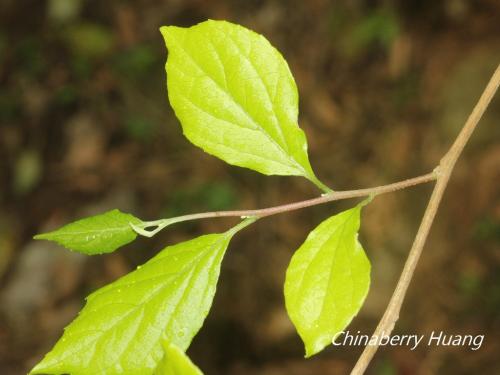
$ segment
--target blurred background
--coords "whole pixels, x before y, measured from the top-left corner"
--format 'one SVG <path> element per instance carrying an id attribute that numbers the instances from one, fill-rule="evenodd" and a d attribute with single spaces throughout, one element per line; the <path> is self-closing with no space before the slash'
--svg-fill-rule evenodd
<path id="1" fill-rule="evenodd" d="M 264 35 L 286 56 L 300 91 L 300 124 L 308 136 L 311 162 L 320 178 L 336 190 L 373 186 L 412 177 L 432 170 L 454 139 L 500 59 L 500 2 L 495 0 L 401 1 L 348 1 L 174 0 L 166 1 L 0 0 L 0 374 L 24 374 L 49 350 L 82 306 L 85 295 L 135 268 L 165 246 L 208 232 L 222 231 L 236 223 L 232 218 L 177 224 L 151 239 L 140 239 L 114 254 L 91 257 L 77 255 L 49 242 L 33 242 L 32 235 L 114 207 L 148 220 L 198 211 L 264 207 L 316 196 L 318 191 L 303 179 L 291 177 L 266 177 L 249 170 L 232 167 L 192 146 L 184 137 L 167 100 L 164 66 L 167 53 L 158 28 L 163 25 L 189 26 L 208 18 L 223 19 L 242 24 Z M 456 168 L 394 332 L 402 334 L 428 334 L 434 330 L 455 334 L 485 334 L 485 342 L 479 351 L 458 347 L 381 348 L 373 361 L 368 374 L 500 374 L 500 195 L 500 98 L 497 94 Z M 285 313 L 282 288 L 287 263 L 308 232 L 325 218 L 356 203 L 344 201 L 262 220 L 234 238 L 224 261 L 218 290 L 210 316 L 188 352 L 206 374 L 265 375 L 347 374 L 363 349 L 358 347 L 331 347 L 308 361 L 303 358 L 303 347 Z M 349 328 L 370 335 L 384 310 L 410 247 L 431 190 L 429 185 L 379 197 L 363 211 L 361 238 L 373 264 L 372 286 L 365 306 Z"/>

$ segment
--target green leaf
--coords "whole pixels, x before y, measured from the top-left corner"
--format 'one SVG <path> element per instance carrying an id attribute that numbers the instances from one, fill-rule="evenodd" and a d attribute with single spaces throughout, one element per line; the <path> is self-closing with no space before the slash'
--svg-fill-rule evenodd
<path id="1" fill-rule="evenodd" d="M 156 256 L 136 270 L 91 294 L 87 299 L 87 303 L 79 315 L 66 329 L 62 337 L 40 363 L 32 370 L 31 374 L 70 374 L 74 375 L 97 374 L 153 374 L 158 362 L 163 358 L 162 340 L 166 340 L 185 351 L 194 336 L 201 327 L 212 303 L 220 270 L 220 265 L 230 239 L 237 231 L 253 222 L 256 219 L 247 219 L 225 233 L 204 235 L 191 240 L 167 247 Z"/>
<path id="2" fill-rule="evenodd" d="M 298 95 L 296 85 L 289 68 L 283 57 L 263 36 L 241 26 L 224 21 L 209 20 L 189 28 L 165 26 L 160 29 L 169 51 L 166 67 L 169 100 L 183 128 L 184 134 L 190 141 L 210 154 L 217 156 L 230 164 L 252 169 L 267 175 L 293 175 L 306 177 L 323 190 L 330 191 L 314 175 L 308 159 L 306 137 L 298 125 Z"/>
<path id="3" fill-rule="evenodd" d="M 36 235 L 33 239 L 40 239 L 54 241 L 67 248 L 75 251 L 90 255 L 113 252 L 114 250 L 131 242 L 137 237 L 137 233 L 133 230 L 130 224 L 140 224 L 142 221 L 130 214 L 127 214 L 115 209 L 102 214 L 82 219 L 66 225 L 54 231 L 48 233 Z"/>
<path id="4" fill-rule="evenodd" d="M 194 365 L 186 354 L 176 346 L 165 341 L 162 344 L 164 352 L 164 357 L 160 362 L 154 374 L 157 375 L 203 375 L 199 368 L 195 365 Z"/>
<path id="5" fill-rule="evenodd" d="M 305 345 L 306 357 L 312 356 L 331 343 L 333 338 L 345 328 L 359 311 L 368 292 L 370 281 L 370 264 L 362 247 L 357 239 L 360 222 L 361 204 L 356 207 L 336 215 L 324 221 L 311 232 L 305 241 L 293 256 L 287 270 L 284 292 L 287 311 Z"/>

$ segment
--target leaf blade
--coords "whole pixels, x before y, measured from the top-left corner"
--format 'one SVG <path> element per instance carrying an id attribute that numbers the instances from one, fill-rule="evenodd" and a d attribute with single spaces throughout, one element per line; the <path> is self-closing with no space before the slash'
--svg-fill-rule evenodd
<path id="1" fill-rule="evenodd" d="M 156 256 L 136 270 L 91 294 L 79 316 L 66 328 L 62 337 L 40 363 L 32 370 L 31 374 L 62 373 L 81 374 L 84 368 L 89 373 L 123 374 L 130 373 L 152 374 L 163 356 L 162 340 L 166 340 L 182 350 L 186 349 L 194 336 L 201 327 L 212 303 L 220 270 L 220 264 L 230 240 L 237 231 L 255 220 L 248 219 L 224 233 L 206 235 L 165 248 Z"/>
<path id="2" fill-rule="evenodd" d="M 294 254 L 287 270 L 284 292 L 287 311 L 305 345 L 306 357 L 310 357 L 323 349 L 326 345 L 330 344 L 333 338 L 347 326 L 360 309 L 368 292 L 370 281 L 370 263 L 361 245 L 357 239 L 357 233 L 359 228 L 361 205 L 331 217 L 320 224 L 310 233 L 305 241 Z"/>
<path id="3" fill-rule="evenodd" d="M 33 239 L 54 241 L 71 250 L 90 255 L 112 252 L 118 248 L 127 244 L 136 239 L 137 235 L 129 224 L 140 224 L 142 221 L 130 214 L 124 213 L 116 209 L 97 215 L 81 219 L 66 225 L 56 230 L 46 233 L 36 235 Z"/>
<path id="4" fill-rule="evenodd" d="M 224 21 L 209 20 L 189 28 L 165 26 L 160 29 L 169 51 L 166 67 L 169 100 L 182 126 L 185 135 L 193 144 L 231 164 L 252 169 L 267 175 L 292 175 L 303 176 L 320 185 L 308 161 L 306 136 L 297 124 L 298 112 L 298 94 L 294 79 L 284 58 L 263 36 L 241 26 Z"/>

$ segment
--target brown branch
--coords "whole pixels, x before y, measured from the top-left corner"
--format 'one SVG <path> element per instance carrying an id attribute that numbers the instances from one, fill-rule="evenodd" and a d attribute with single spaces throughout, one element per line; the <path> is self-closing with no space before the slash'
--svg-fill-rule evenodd
<path id="1" fill-rule="evenodd" d="M 439 166 L 436 170 L 438 174 L 438 178 L 411 249 L 396 287 L 383 316 L 374 332 L 373 336 L 390 335 L 399 316 L 402 304 L 433 222 L 440 203 L 454 167 L 465 146 L 500 85 L 500 64 L 495 71 L 479 100 L 455 141 L 441 161 Z M 371 361 L 378 348 L 378 339 L 373 341 L 377 344 L 366 346 L 350 375 L 359 375 L 363 374 Z"/>
<path id="2" fill-rule="evenodd" d="M 435 180 L 437 178 L 435 171 L 427 174 L 417 177 L 386 185 L 362 189 L 341 191 L 325 194 L 319 197 L 297 202 L 255 210 L 226 211 L 195 214 L 200 218 L 232 216 L 233 217 L 244 217 L 255 216 L 260 218 L 277 214 L 296 210 L 330 202 L 339 200 L 376 195 L 392 192 Z"/>
<path id="3" fill-rule="evenodd" d="M 373 196 L 396 191 L 417 185 L 433 181 L 437 179 L 437 173 L 435 171 L 430 173 L 409 179 L 386 185 L 362 189 L 331 192 L 312 199 L 266 208 L 250 210 L 220 211 L 209 212 L 190 214 L 171 218 L 145 222 L 141 224 L 131 225 L 136 232 L 144 236 L 151 237 L 164 228 L 172 224 L 180 222 L 207 218 L 226 217 L 251 217 L 260 218 L 286 212 L 297 210 L 330 202 L 340 200 L 360 197 Z M 148 230 L 151 226 L 155 229 Z"/>

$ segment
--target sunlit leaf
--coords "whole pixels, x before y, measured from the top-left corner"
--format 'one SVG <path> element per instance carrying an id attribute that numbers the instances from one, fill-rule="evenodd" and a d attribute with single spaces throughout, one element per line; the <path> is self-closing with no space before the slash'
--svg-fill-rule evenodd
<path id="1" fill-rule="evenodd" d="M 281 54 L 262 36 L 241 26 L 224 21 L 210 20 L 188 28 L 170 26 L 161 28 L 169 52 L 166 68 L 169 99 L 188 139 L 207 152 L 220 158 L 231 164 L 252 169 L 268 175 L 294 175 L 306 177 L 325 191 L 329 190 L 314 175 L 308 159 L 306 137 L 298 125 L 298 95 L 296 85 L 289 68 Z"/>
<path id="2" fill-rule="evenodd" d="M 357 239 L 360 222 L 361 205 L 326 219 L 310 233 L 305 241 L 294 254 L 287 270 L 284 293 L 287 311 L 305 345 L 306 357 L 316 354 L 326 346 L 331 343 L 333 338 L 347 326 L 360 309 L 368 292 L 370 281 L 370 264 L 362 247 Z"/>
<path id="3" fill-rule="evenodd" d="M 36 235 L 34 239 L 40 239 L 54 241 L 71 250 L 90 255 L 113 252 L 112 251 L 131 242 L 137 237 L 137 233 L 133 230 L 130 224 L 138 224 L 142 221 L 130 214 L 127 214 L 115 209 L 102 214 L 82 219 L 66 225 L 52 232 Z"/>
<path id="4" fill-rule="evenodd" d="M 221 261 L 231 238 L 238 230 L 251 223 L 253 219 L 248 219 L 225 233 L 206 235 L 165 248 L 156 256 L 136 270 L 91 294 L 87 299 L 87 303 L 79 315 L 66 329 L 62 337 L 40 363 L 32 370 L 32 374 L 70 374 L 74 375 L 99 374 L 152 374 L 163 357 L 162 340 L 166 340 L 184 351 L 188 347 L 193 337 L 201 327 L 212 303 L 220 270 Z"/>

